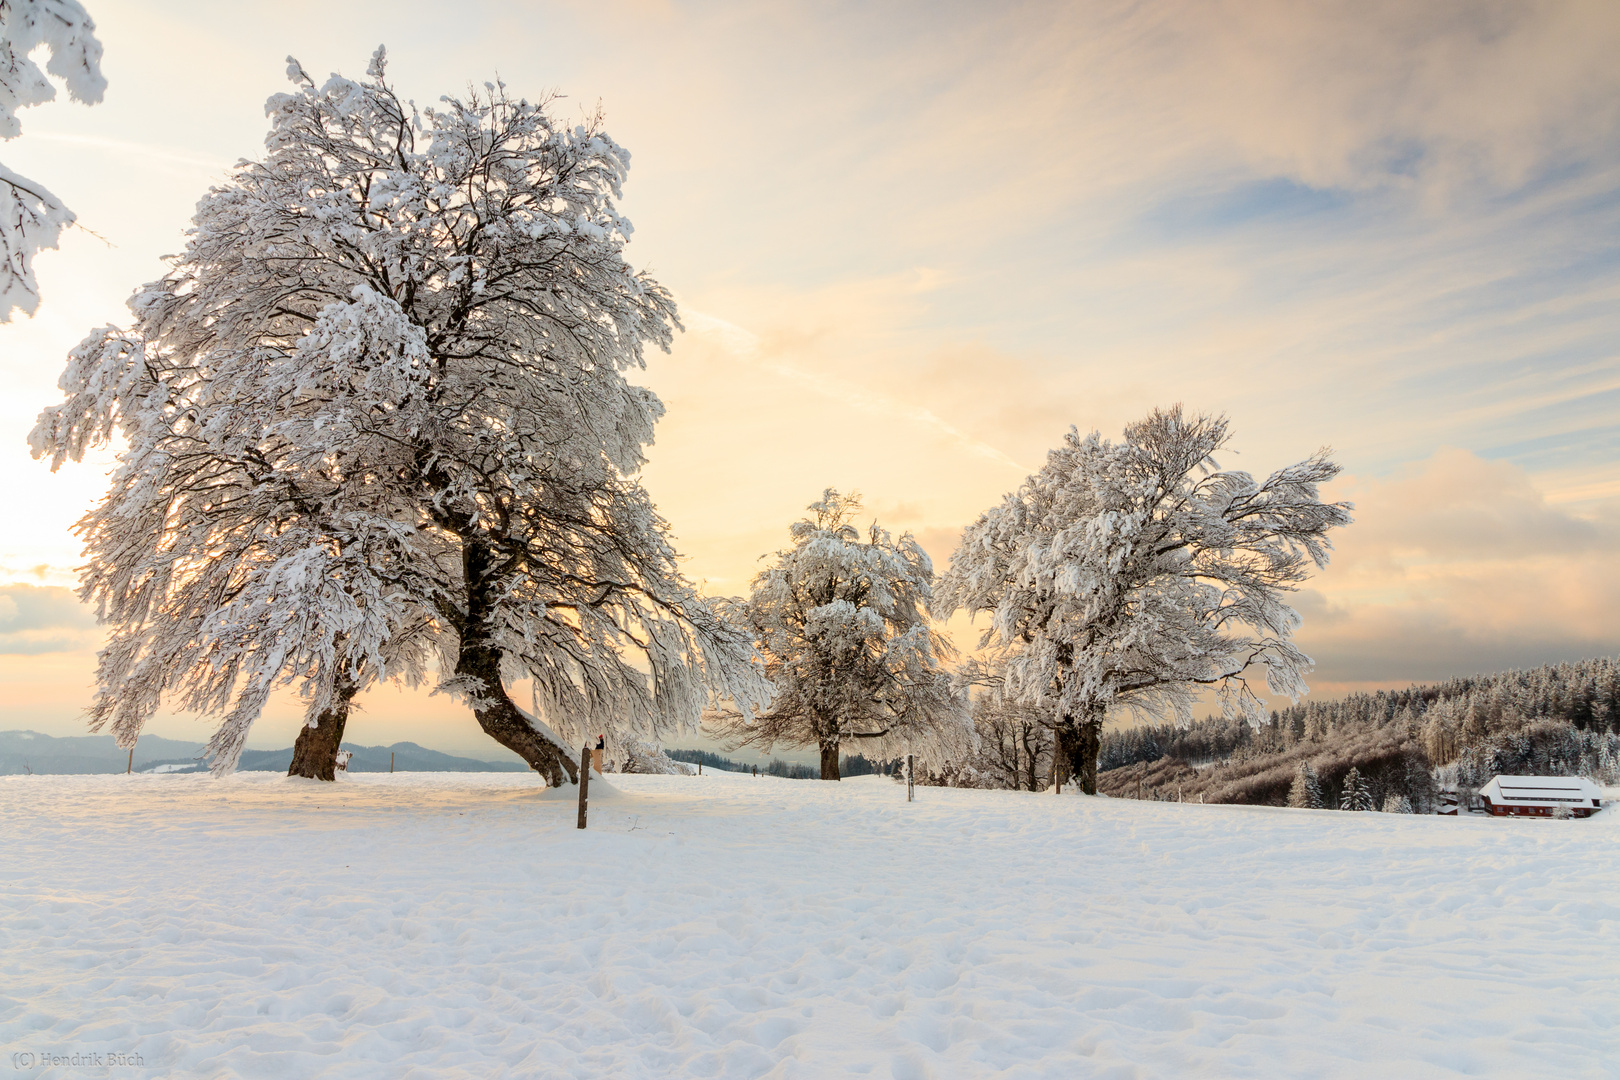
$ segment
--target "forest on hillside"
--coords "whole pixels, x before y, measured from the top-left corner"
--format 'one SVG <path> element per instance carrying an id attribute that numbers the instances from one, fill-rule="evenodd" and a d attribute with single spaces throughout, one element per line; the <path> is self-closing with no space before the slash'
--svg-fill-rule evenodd
<path id="1" fill-rule="evenodd" d="M 1315 772 L 1324 806 L 1339 806 L 1345 778 L 1353 768 L 1368 787 L 1374 806 L 1404 795 L 1419 813 L 1432 808 L 1439 787 L 1455 787 L 1465 804 L 1496 774 L 1585 775 L 1606 783 L 1620 782 L 1620 658 L 1599 658 L 1312 702 L 1275 711 L 1257 728 L 1235 719 L 1211 718 L 1186 727 L 1150 726 L 1106 732 L 1100 753 L 1100 790 L 1117 797 L 1283 805 L 1302 766 Z"/>
<path id="2" fill-rule="evenodd" d="M 1434 811 L 1441 788 L 1455 788 L 1465 805 L 1473 803 L 1478 789 L 1496 774 L 1584 775 L 1605 783 L 1620 783 L 1620 658 L 1598 658 L 1298 704 L 1272 713 L 1257 726 L 1235 717 L 1212 717 L 1186 725 L 1149 725 L 1105 731 L 1099 752 L 1099 791 L 1110 796 L 1156 800 L 1288 805 L 1299 778 L 1307 776 L 1316 806 L 1339 807 L 1346 799 L 1346 781 L 1354 769 L 1363 802 L 1379 808 L 1404 804 L 1420 814 Z M 955 786 L 1044 787 L 1051 749 L 1033 718 L 1009 718 L 988 707 L 976 710 L 981 747 L 967 764 L 940 770 L 930 779 Z"/>

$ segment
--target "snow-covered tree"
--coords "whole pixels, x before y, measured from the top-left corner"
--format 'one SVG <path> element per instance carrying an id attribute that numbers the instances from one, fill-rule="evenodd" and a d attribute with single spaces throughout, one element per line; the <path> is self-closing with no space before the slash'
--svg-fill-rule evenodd
<path id="1" fill-rule="evenodd" d="M 813 515 L 790 526 L 793 543 L 754 579 L 746 613 L 775 692 L 768 708 L 754 718 L 732 714 L 720 722 L 736 746 L 753 745 L 768 750 L 775 744 L 820 747 L 822 780 L 839 780 L 839 749 L 846 740 L 859 740 L 863 755 L 892 758 L 912 751 L 941 762 L 957 757 L 971 742 L 971 726 L 966 706 L 939 665 L 952 654 L 949 644 L 931 627 L 926 609 L 935 576 L 929 558 L 909 532 L 895 539 L 873 522 L 863 540 L 853 521 L 861 506 L 859 497 L 828 489 L 809 508 Z"/>
<path id="2" fill-rule="evenodd" d="M 1374 810 L 1373 796 L 1368 786 L 1363 780 L 1358 769 L 1353 766 L 1346 775 L 1343 781 L 1339 810 L 1366 812 Z"/>
<path id="3" fill-rule="evenodd" d="M 1319 809 L 1323 807 L 1322 793 L 1318 776 L 1314 769 L 1307 763 L 1302 763 L 1297 770 L 1289 792 L 1287 803 L 1288 807 Z"/>
<path id="4" fill-rule="evenodd" d="M 922 762 L 929 774 L 975 777 L 971 786 L 1035 791 L 1050 783 L 1054 740 L 1047 713 L 1008 697 L 1003 657 L 973 658 L 958 668 L 954 676 L 956 685 L 971 692 L 971 714 L 974 732 L 972 748 L 961 752 L 956 760 Z"/>
<path id="5" fill-rule="evenodd" d="M 996 787 L 1035 791 L 1050 782 L 1053 744 L 1053 736 L 1042 711 L 1009 699 L 996 687 L 974 697 L 972 708 L 977 747 L 970 761 L 981 773 L 993 779 Z"/>
<path id="6" fill-rule="evenodd" d="M 1328 531 L 1349 521 L 1348 505 L 1321 502 L 1318 488 L 1340 471 L 1324 450 L 1257 483 L 1248 473 L 1220 470 L 1213 456 L 1230 442 L 1225 418 L 1183 415 L 1179 406 L 1127 427 L 1121 444 L 1071 430 L 1041 470 L 967 528 L 935 595 L 934 612 L 941 619 L 958 610 L 991 616 L 981 644 L 1008 650 L 1007 685 L 1012 698 L 1050 711 L 1060 759 L 1077 766 L 1082 790 L 1094 794 L 1100 731 L 1110 709 L 1125 708 L 1152 715 L 1167 711 L 1189 723 L 1201 689 L 1215 688 L 1225 712 L 1258 723 L 1266 717 L 1262 701 L 1245 679 L 1258 666 L 1271 692 L 1298 699 L 1311 661 L 1292 642 L 1300 617 L 1282 598 L 1329 557 Z"/>
<path id="7" fill-rule="evenodd" d="M 1395 792 L 1392 792 L 1386 795 L 1381 810 L 1385 813 L 1410 814 L 1414 813 L 1411 801 L 1406 795 Z"/>
<path id="8" fill-rule="evenodd" d="M 63 79 L 72 100 L 91 105 L 101 102 L 107 83 L 100 70 L 102 48 L 89 15 L 76 0 L 0 0 L 0 138 L 10 140 L 21 134 L 17 110 L 55 99 L 56 90 L 48 75 Z M 9 321 L 14 310 L 32 314 L 37 308 L 39 298 L 32 260 L 39 250 L 56 248 L 62 230 L 74 224 L 75 214 L 45 187 L 0 165 L 0 323 Z M 50 53 L 43 72 L 31 57 L 41 46 Z"/>
<path id="9" fill-rule="evenodd" d="M 566 127 L 540 102 L 512 98 L 502 86 L 420 112 L 394 96 L 379 49 L 363 82 L 334 76 L 319 86 L 293 61 L 294 92 L 271 97 L 268 154 L 202 198 L 188 244 L 168 275 L 135 294 L 132 327 L 97 330 L 74 353 L 61 383 L 68 400 L 42 414 L 32 444 L 56 465 L 119 431 L 129 443 L 107 499 L 80 523 L 89 554 L 80 589 L 110 624 L 92 717 L 128 745 L 161 701 L 224 716 L 210 749 L 216 770 L 231 769 L 263 700 L 276 685 L 299 684 L 334 753 L 350 699 L 376 679 L 420 680 L 434 666 L 442 688 L 466 699 L 486 732 L 556 784 L 577 774 L 572 748 L 587 731 L 627 738 L 681 728 L 720 698 L 746 713 L 766 692 L 747 632 L 682 578 L 664 524 L 635 476 L 663 405 L 626 378 L 649 343 L 666 348 L 676 321 L 668 292 L 623 259 L 630 226 L 614 209 L 629 156 L 592 122 Z M 515 705 L 506 683 L 530 679 L 544 722 Z"/>
<path id="10" fill-rule="evenodd" d="M 662 775 L 693 775 L 696 771 L 693 767 L 671 758 L 658 743 L 631 737 L 625 744 L 620 753 L 624 760 L 618 769 L 619 773 Z"/>

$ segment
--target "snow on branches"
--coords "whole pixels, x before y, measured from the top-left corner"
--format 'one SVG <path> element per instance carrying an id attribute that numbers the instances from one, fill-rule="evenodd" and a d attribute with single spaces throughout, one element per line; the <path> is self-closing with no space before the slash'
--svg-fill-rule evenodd
<path id="1" fill-rule="evenodd" d="M 292 61 L 293 92 L 270 98 L 266 160 L 246 163 L 200 202 L 189 243 L 169 274 L 132 298 L 133 328 L 99 330 L 75 351 L 61 382 L 67 401 L 44 412 L 33 436 L 34 453 L 59 463 L 119 430 L 130 443 L 108 498 L 81 523 L 90 556 L 80 590 L 113 626 L 100 673 L 95 720 L 131 740 L 162 697 L 227 717 L 213 747 L 216 768 L 229 768 L 269 687 L 296 681 L 310 701 L 310 721 L 378 678 L 420 679 L 436 663 L 442 689 L 467 699 L 485 730 L 555 783 L 577 772 L 567 746 L 588 731 L 653 735 L 691 723 L 718 698 L 746 711 L 765 696 L 748 635 L 681 577 L 665 524 L 634 477 L 663 407 L 654 394 L 627 381 L 648 343 L 666 349 L 677 320 L 670 294 L 622 257 L 630 226 L 614 209 L 629 157 L 594 121 L 566 127 L 540 102 L 512 98 L 503 86 L 422 111 L 401 102 L 388 85 L 380 48 L 363 82 L 334 76 L 319 86 Z M 505 684 L 531 679 L 544 721 L 516 707 Z"/>
<path id="2" fill-rule="evenodd" d="M 99 67 L 103 50 L 90 17 L 77 0 L 0 0 L 0 139 L 13 139 L 21 133 L 17 110 L 53 100 L 57 92 L 48 75 L 63 79 L 72 100 L 92 105 L 100 102 L 107 85 Z M 37 251 L 56 248 L 62 230 L 74 223 L 75 215 L 45 187 L 0 165 L 0 322 L 9 321 L 13 310 L 31 314 L 37 309 L 39 297 L 32 262 Z M 43 72 L 30 56 L 41 45 L 51 54 Z"/>
<path id="3" fill-rule="evenodd" d="M 1262 702 L 1245 678 L 1258 665 L 1271 692 L 1298 698 L 1311 662 L 1292 642 L 1300 617 L 1283 599 L 1312 569 L 1327 564 L 1330 529 L 1349 523 L 1349 505 L 1322 503 L 1317 488 L 1340 471 L 1324 450 L 1257 483 L 1248 473 L 1220 470 L 1213 456 L 1230 441 L 1224 418 L 1184 415 L 1178 406 L 1128 426 L 1121 444 L 1072 430 L 1039 472 L 967 528 L 935 595 L 935 615 L 945 618 L 959 609 L 991 616 L 982 644 L 1006 650 L 1006 692 L 1011 699 L 1048 710 L 1061 752 L 1079 769 L 1082 789 L 1094 793 L 1098 735 L 1109 708 L 1123 707 L 1149 713 L 1166 710 L 1189 722 L 1200 688 L 1215 687 L 1227 715 L 1264 716 Z"/>
<path id="4" fill-rule="evenodd" d="M 971 726 L 965 706 L 938 665 L 952 653 L 949 644 L 931 628 L 926 611 L 934 577 L 930 559 L 908 532 L 897 540 L 873 523 L 864 540 L 852 521 L 862 505 L 858 497 L 828 489 L 810 508 L 812 516 L 791 525 L 792 546 L 755 578 L 747 612 L 775 694 L 768 709 L 753 719 L 734 715 L 724 726 L 737 745 L 814 745 L 820 748 L 822 779 L 839 780 L 839 749 L 844 740 L 859 740 L 865 756 L 890 757 L 914 750 L 942 759 L 958 756 L 972 741 Z"/>

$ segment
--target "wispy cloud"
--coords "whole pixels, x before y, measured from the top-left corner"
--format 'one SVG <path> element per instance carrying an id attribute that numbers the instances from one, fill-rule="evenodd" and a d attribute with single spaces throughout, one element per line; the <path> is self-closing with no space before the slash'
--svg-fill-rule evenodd
<path id="1" fill-rule="evenodd" d="M 1620 500 L 1599 504 L 1579 513 L 1548 501 L 1524 472 L 1510 463 L 1486 460 L 1462 450 L 1447 448 L 1386 478 L 1346 477 L 1335 492 L 1357 502 L 1356 523 L 1343 532 L 1331 566 L 1300 597 L 1306 621 L 1300 640 L 1319 663 L 1318 688 L 1422 680 L 1572 657 L 1620 653 L 1620 511 Z"/>
<path id="2" fill-rule="evenodd" d="M 69 589 L 54 586 L 0 585 L 0 654 L 36 655 L 44 653 L 89 651 L 99 646 L 100 637 L 93 614 Z"/>

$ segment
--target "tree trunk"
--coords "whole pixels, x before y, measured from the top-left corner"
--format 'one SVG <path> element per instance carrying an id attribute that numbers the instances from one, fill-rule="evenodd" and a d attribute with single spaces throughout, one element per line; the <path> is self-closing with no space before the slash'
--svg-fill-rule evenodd
<path id="1" fill-rule="evenodd" d="M 1068 722 L 1054 729 L 1054 739 L 1048 787 L 1059 788 L 1064 784 L 1069 783 L 1072 777 L 1072 758 L 1070 752 L 1071 747 L 1077 748 L 1077 740 L 1073 731 L 1072 723 Z"/>
<path id="2" fill-rule="evenodd" d="M 554 787 L 563 785 L 565 772 L 568 782 L 577 783 L 579 779 L 578 768 L 569 755 L 561 753 L 552 741 L 535 729 L 506 693 L 500 675 L 499 653 L 491 647 L 473 645 L 463 641 L 455 674 L 479 679 L 485 687 L 480 704 L 474 706 L 474 714 L 481 728 L 493 739 L 519 756 Z"/>
<path id="3" fill-rule="evenodd" d="M 1107 707 L 1088 708 L 1080 717 L 1064 716 L 1062 724 L 1055 729 L 1053 775 L 1066 783 L 1072 775 L 1085 795 L 1097 794 L 1097 766 L 1100 749 L 1100 734 Z"/>
<path id="4" fill-rule="evenodd" d="M 565 772 L 570 782 L 578 783 L 578 766 L 547 737 L 535 729 L 508 696 L 501 675 L 501 655 L 488 638 L 487 629 L 495 613 L 489 549 L 481 543 L 468 542 L 462 550 L 468 601 L 466 629 L 462 634 L 456 672 L 461 678 L 482 683 L 484 688 L 474 707 L 475 717 L 486 734 L 521 757 L 553 787 L 562 786 Z"/>
<path id="5" fill-rule="evenodd" d="M 321 713 L 314 728 L 306 725 L 300 731 L 295 743 L 292 760 L 287 775 L 316 779 L 330 782 L 335 780 L 336 758 L 342 739 L 351 702 L 357 691 L 357 686 L 347 685 L 340 688 L 338 698 L 331 707 Z"/>
<path id="6" fill-rule="evenodd" d="M 1027 790 L 1033 792 L 1038 791 L 1038 772 L 1039 742 L 1038 738 L 1032 745 L 1031 736 L 1037 730 L 1031 725 L 1023 725 L 1022 730 L 1022 740 L 1025 757 L 1025 767 L 1027 771 Z"/>
<path id="7" fill-rule="evenodd" d="M 1075 764 L 1079 784 L 1083 793 L 1094 796 L 1097 792 L 1097 768 L 1100 749 L 1100 735 L 1106 712 L 1106 708 L 1095 708 L 1087 711 L 1075 728 L 1075 745 L 1070 749 L 1071 759 Z"/>
<path id="8" fill-rule="evenodd" d="M 820 779 L 824 780 L 841 781 L 839 759 L 839 742 L 835 740 L 830 741 L 824 740 L 820 743 L 821 765 Z"/>

